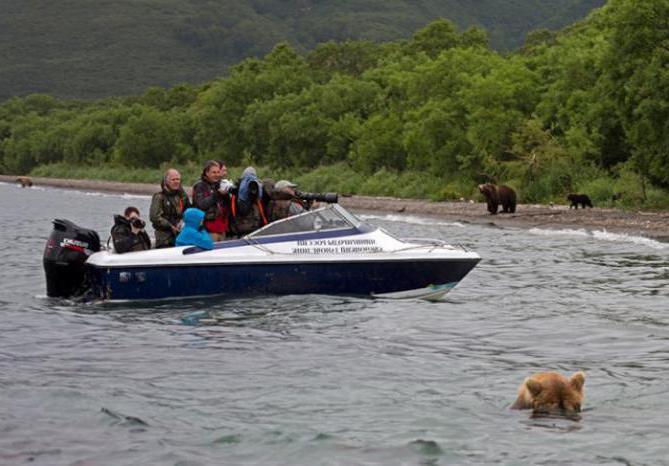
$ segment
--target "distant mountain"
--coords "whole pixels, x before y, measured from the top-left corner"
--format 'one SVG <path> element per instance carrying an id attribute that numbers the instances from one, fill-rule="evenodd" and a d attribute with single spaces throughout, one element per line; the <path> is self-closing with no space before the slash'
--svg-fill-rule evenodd
<path id="1" fill-rule="evenodd" d="M 61 97 L 96 98 L 114 95 L 139 93 L 151 85 L 169 86 L 182 82 L 203 82 L 224 73 L 227 67 L 247 57 L 262 55 L 280 41 L 286 40 L 302 51 L 329 40 L 364 39 L 384 41 L 408 38 L 417 30 L 438 17 L 448 18 L 464 29 L 472 25 L 483 26 L 489 33 L 492 46 L 503 51 L 521 46 L 525 33 L 538 28 L 561 28 L 585 16 L 591 9 L 601 6 L 606 0 L 230 0 L 0 0 L 0 102 L 14 95 L 41 92 Z"/>

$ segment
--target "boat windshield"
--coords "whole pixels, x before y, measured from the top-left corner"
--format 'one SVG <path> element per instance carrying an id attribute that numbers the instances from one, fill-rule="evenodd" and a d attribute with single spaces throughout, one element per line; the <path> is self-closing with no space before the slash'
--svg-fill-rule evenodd
<path id="1" fill-rule="evenodd" d="M 360 224 L 360 221 L 353 215 L 337 204 L 330 204 L 322 208 L 317 209 L 274 222 L 248 235 L 249 238 L 253 238 L 292 233 L 326 231 L 355 228 Z"/>

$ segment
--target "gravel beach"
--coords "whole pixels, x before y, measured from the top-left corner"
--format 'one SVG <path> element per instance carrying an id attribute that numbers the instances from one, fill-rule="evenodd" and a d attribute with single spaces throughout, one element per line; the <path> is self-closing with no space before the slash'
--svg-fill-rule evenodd
<path id="1" fill-rule="evenodd" d="M 669 242 L 669 211 L 632 211 L 606 208 L 570 209 L 568 205 L 555 205 L 519 204 L 515 214 L 502 214 L 492 215 L 487 212 L 485 203 L 468 201 L 460 202 L 433 202 L 424 200 L 363 196 L 340 197 L 340 204 L 345 207 L 357 210 L 418 215 L 467 223 L 488 224 L 492 226 L 524 228 L 604 230 L 611 232 L 642 236 Z M 158 191 L 159 185 L 92 180 L 80 180 L 45 178 L 31 178 L 35 186 L 44 186 L 91 191 L 150 195 Z M 16 176 L 0 175 L 0 182 L 16 183 Z"/>

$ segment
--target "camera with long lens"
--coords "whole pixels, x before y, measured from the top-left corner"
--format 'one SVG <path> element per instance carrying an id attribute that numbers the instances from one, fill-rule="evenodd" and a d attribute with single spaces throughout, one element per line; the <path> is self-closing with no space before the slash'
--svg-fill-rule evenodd
<path id="1" fill-rule="evenodd" d="M 248 185 L 249 194 L 251 195 L 255 195 L 257 196 L 259 192 L 259 183 L 256 181 L 250 181 Z"/>
<path id="2" fill-rule="evenodd" d="M 138 218 L 133 218 L 130 223 L 131 223 L 132 226 L 138 229 L 143 229 L 146 225 L 146 224 L 142 219 Z"/>
<path id="3" fill-rule="evenodd" d="M 314 193 L 297 191 L 296 196 L 302 200 L 309 203 L 314 202 L 338 203 L 338 193 Z"/>

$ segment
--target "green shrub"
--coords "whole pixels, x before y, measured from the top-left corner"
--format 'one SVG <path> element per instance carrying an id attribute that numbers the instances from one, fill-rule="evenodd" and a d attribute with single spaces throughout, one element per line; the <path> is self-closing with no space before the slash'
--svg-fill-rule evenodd
<path id="1" fill-rule="evenodd" d="M 353 194 L 360 194 L 360 187 L 364 181 L 364 176 L 355 170 L 346 163 L 339 163 L 332 165 L 318 167 L 308 172 L 304 173 L 296 169 L 293 170 L 295 174 L 293 181 L 299 184 L 299 189 L 306 191 L 317 192 L 335 192 Z"/>
<path id="2" fill-rule="evenodd" d="M 596 205 L 600 207 L 606 207 L 611 205 L 614 192 L 615 192 L 614 188 L 615 180 L 609 176 L 607 177 L 599 177 L 594 179 L 581 182 L 574 191 L 578 193 L 587 194 L 593 202 Z M 562 203 L 567 202 L 566 199 Z"/>

